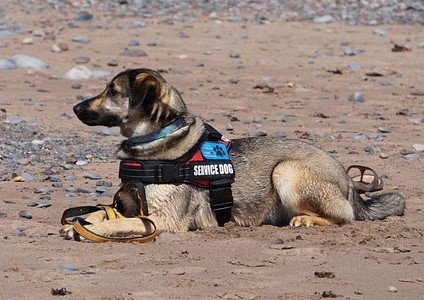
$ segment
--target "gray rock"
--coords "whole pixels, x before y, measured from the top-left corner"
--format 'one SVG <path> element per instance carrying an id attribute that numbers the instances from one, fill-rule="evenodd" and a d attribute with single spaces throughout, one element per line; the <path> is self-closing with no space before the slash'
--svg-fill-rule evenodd
<path id="1" fill-rule="evenodd" d="M 403 157 L 407 160 L 415 160 L 419 158 L 419 154 L 415 153 L 410 153 L 412 154 L 408 154 Z"/>
<path id="2" fill-rule="evenodd" d="M 7 217 L 7 213 L 3 210 L 0 210 L 0 218 L 3 218 Z"/>
<path id="3" fill-rule="evenodd" d="M 95 70 L 91 72 L 91 77 L 94 78 L 106 78 L 112 75 L 111 74 L 109 71 L 101 70 Z"/>
<path id="4" fill-rule="evenodd" d="M 31 212 L 27 210 L 22 210 L 19 212 L 19 216 L 26 219 L 32 219 L 32 217 L 33 217 Z"/>
<path id="5" fill-rule="evenodd" d="M 274 137 L 281 138 L 285 138 L 287 137 L 287 133 L 283 131 L 276 131 L 278 132 L 274 132 L 273 135 Z"/>
<path id="6" fill-rule="evenodd" d="M 254 136 L 259 137 L 267 136 L 267 133 L 264 131 L 260 130 L 256 132 L 255 131 Z"/>
<path id="7" fill-rule="evenodd" d="M 372 132 L 368 134 L 368 136 L 370 139 L 374 139 L 376 140 L 380 138 L 380 134 L 375 132 Z"/>
<path id="8" fill-rule="evenodd" d="M 9 59 L 19 68 L 45 69 L 49 66 L 43 61 L 37 58 L 31 56 L 20 54 L 18 54 L 13 56 Z"/>
<path id="9" fill-rule="evenodd" d="M 34 193 L 39 194 L 50 194 L 51 192 L 51 190 L 45 187 L 39 187 L 35 189 L 34 192 Z"/>
<path id="10" fill-rule="evenodd" d="M 89 36 L 85 35 L 77 35 L 72 38 L 72 41 L 80 43 L 87 43 L 91 41 L 89 40 L 91 40 Z"/>
<path id="11" fill-rule="evenodd" d="M 85 93 L 87 94 L 83 94 L 77 95 L 76 99 L 79 101 L 83 101 L 91 98 L 95 95 L 91 93 Z"/>
<path id="12" fill-rule="evenodd" d="M 80 11 L 75 18 L 75 20 L 80 21 L 88 21 L 92 19 L 93 19 L 93 15 L 90 13 L 86 11 Z"/>
<path id="13" fill-rule="evenodd" d="M 107 64 L 109 66 L 115 67 L 118 66 L 118 62 L 115 60 L 110 60 L 112 61 L 108 61 Z"/>
<path id="14" fill-rule="evenodd" d="M 391 86 L 392 84 L 392 82 L 388 80 L 382 80 L 378 83 L 382 86 Z"/>
<path id="15" fill-rule="evenodd" d="M 73 181 L 77 179 L 78 178 L 74 175 L 66 175 L 64 178 L 64 180 L 69 181 Z"/>
<path id="16" fill-rule="evenodd" d="M 240 54 L 232 52 L 229 54 L 230 59 L 231 58 L 240 58 Z"/>
<path id="17" fill-rule="evenodd" d="M 352 61 L 350 61 L 349 63 L 348 61 L 348 66 L 350 69 L 351 70 L 355 72 L 357 72 L 361 71 L 362 68 L 360 64 L 356 62 Z"/>
<path id="18" fill-rule="evenodd" d="M 334 20 L 332 16 L 328 15 L 322 15 L 324 16 L 317 17 L 316 16 L 313 20 L 314 23 L 321 24 L 330 23 L 334 21 L 332 20 Z"/>
<path id="19" fill-rule="evenodd" d="M 52 185 L 54 188 L 63 188 L 63 183 L 61 182 L 53 182 Z"/>
<path id="20" fill-rule="evenodd" d="M 357 91 L 355 92 L 348 97 L 348 100 L 351 102 L 356 103 L 360 103 L 365 102 L 365 99 L 363 93 L 359 91 Z"/>
<path id="21" fill-rule="evenodd" d="M 108 188 L 104 187 L 96 187 L 95 192 L 101 194 L 102 194 L 106 192 L 110 192 L 110 190 Z"/>
<path id="22" fill-rule="evenodd" d="M 8 115 L 6 118 L 5 123 L 16 124 L 20 123 L 20 117 L 16 115 Z"/>
<path id="23" fill-rule="evenodd" d="M 119 53 L 119 55 L 127 57 L 146 57 L 147 55 L 147 53 L 140 49 L 125 49 Z"/>
<path id="24" fill-rule="evenodd" d="M 151 41 L 147 43 L 147 46 L 152 47 L 153 47 L 157 46 L 157 42 L 153 41 Z"/>
<path id="25" fill-rule="evenodd" d="M 0 58 L 0 70 L 7 70 L 16 69 L 16 67 L 10 60 L 6 59 Z"/>
<path id="26" fill-rule="evenodd" d="M 375 147 L 372 145 L 367 145 L 369 146 L 365 146 L 363 149 L 366 153 L 371 154 L 373 154 L 375 151 Z"/>
<path id="27" fill-rule="evenodd" d="M 33 177 L 30 173 L 26 172 L 24 172 L 21 174 L 21 178 L 22 177 L 27 181 L 33 181 L 35 179 L 34 176 Z"/>
<path id="28" fill-rule="evenodd" d="M 78 56 L 73 58 L 73 61 L 78 64 L 85 64 L 91 61 L 90 57 L 86 56 Z"/>
<path id="29" fill-rule="evenodd" d="M 50 200 L 38 200 L 40 201 L 35 201 L 28 203 L 28 205 L 29 207 L 44 208 L 50 207 L 52 203 L 51 202 Z"/>
<path id="30" fill-rule="evenodd" d="M 378 130 L 379 132 L 384 133 L 390 133 L 393 131 L 389 128 L 385 127 L 379 127 Z"/>
<path id="31" fill-rule="evenodd" d="M 139 46 L 139 41 L 135 40 L 131 40 L 128 42 L 128 46 L 131 47 Z"/>
<path id="32" fill-rule="evenodd" d="M 112 187 L 113 183 L 109 181 L 102 180 L 98 180 L 96 183 L 96 186 L 111 187 Z"/>
<path id="33" fill-rule="evenodd" d="M 77 193 L 81 193 L 86 194 L 94 192 L 92 191 L 94 190 L 86 187 L 77 187 L 76 190 Z"/>
<path id="34" fill-rule="evenodd" d="M 83 177 L 87 179 L 94 180 L 99 180 L 103 178 L 99 175 L 94 173 L 88 172 L 87 172 L 83 174 Z"/>
<path id="35" fill-rule="evenodd" d="M 58 269 L 68 271 L 75 272 L 79 271 L 79 269 L 73 265 L 72 264 L 64 263 L 63 263 L 58 266 Z"/>
<path id="36" fill-rule="evenodd" d="M 234 130 L 234 126 L 230 124 L 228 124 L 225 126 L 225 130 L 228 131 L 233 131 Z"/>
<path id="37" fill-rule="evenodd" d="M 420 152 L 424 152 L 424 144 L 413 144 L 412 147 L 415 151 Z"/>
<path id="38" fill-rule="evenodd" d="M 343 53 L 345 54 L 343 55 L 350 56 L 354 56 L 359 55 L 361 51 L 359 49 L 351 48 L 344 48 Z"/>
<path id="39" fill-rule="evenodd" d="M 81 89 L 82 88 L 82 84 L 78 82 L 76 82 L 72 84 L 71 87 L 73 89 Z"/>
<path id="40" fill-rule="evenodd" d="M 386 30 L 379 28 L 377 28 L 373 30 L 373 33 L 377 35 L 383 36 L 386 35 L 387 31 L 386 33 Z"/>
<path id="41" fill-rule="evenodd" d="M 422 42 L 420 42 L 417 47 L 417 48 L 422 49 L 424 49 L 424 41 Z"/>
<path id="42" fill-rule="evenodd" d="M 352 137 L 356 140 L 365 140 L 366 136 L 362 133 L 358 133 L 356 134 Z"/>

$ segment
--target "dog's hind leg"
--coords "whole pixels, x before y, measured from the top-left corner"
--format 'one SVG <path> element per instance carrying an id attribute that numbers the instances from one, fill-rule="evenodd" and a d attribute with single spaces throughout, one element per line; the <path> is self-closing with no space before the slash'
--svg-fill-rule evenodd
<path id="1" fill-rule="evenodd" d="M 336 184 L 322 178 L 301 162 L 297 161 L 286 161 L 279 164 L 274 170 L 272 176 L 274 186 L 280 198 L 281 203 L 283 207 L 284 219 L 290 220 L 289 225 L 294 226 L 323 226 L 333 224 L 341 224 L 354 220 L 354 215 L 352 206 Z"/>

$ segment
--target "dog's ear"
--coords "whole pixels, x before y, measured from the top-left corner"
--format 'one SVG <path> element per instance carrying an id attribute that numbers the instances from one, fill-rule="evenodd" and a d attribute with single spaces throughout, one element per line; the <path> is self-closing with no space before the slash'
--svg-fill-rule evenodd
<path id="1" fill-rule="evenodd" d="M 140 105 L 144 103 L 156 101 L 160 96 L 160 83 L 158 79 L 154 76 L 146 73 L 142 73 L 133 77 L 130 83 L 130 101 L 129 99 L 130 108 L 133 109 Z"/>

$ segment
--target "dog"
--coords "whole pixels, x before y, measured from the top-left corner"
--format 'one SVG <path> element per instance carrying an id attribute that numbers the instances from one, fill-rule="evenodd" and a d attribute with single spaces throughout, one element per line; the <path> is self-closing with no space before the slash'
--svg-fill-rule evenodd
<path id="1" fill-rule="evenodd" d="M 280 226 L 323 226 L 333 224 L 342 224 L 358 220 L 375 220 L 394 215 L 403 215 L 405 206 L 404 196 L 400 193 L 388 193 L 374 196 L 366 202 L 361 198 L 354 184 L 341 164 L 326 152 L 303 141 L 269 137 L 251 137 L 231 140 L 230 156 L 236 173 L 232 189 L 233 203 L 231 221 L 240 226 L 257 226 L 265 224 Z M 184 123 L 181 127 L 167 135 L 144 143 L 134 144 L 123 141 L 117 152 L 118 159 L 153 160 L 174 160 L 180 158 L 198 144 L 205 132 L 205 124 L 200 117 L 189 112 L 178 90 L 166 82 L 159 72 L 145 68 L 122 71 L 108 83 L 106 88 L 101 94 L 75 105 L 73 109 L 77 117 L 85 124 L 91 126 L 115 126 L 120 128 L 122 135 L 129 139 L 136 136 L 147 136 L 179 118 L 183 118 Z M 145 187 L 146 198 L 149 206 L 149 217 L 160 231 L 183 232 L 217 226 L 217 221 L 211 208 L 209 190 L 191 184 L 179 183 L 177 184 L 150 184 Z M 112 235 L 133 230 L 141 224 L 134 219 L 124 224 L 111 222 L 106 227 L 100 223 L 106 218 L 103 212 L 97 212 L 89 217 L 92 230 L 105 235 Z M 120 206 L 134 207 L 130 200 Z"/>

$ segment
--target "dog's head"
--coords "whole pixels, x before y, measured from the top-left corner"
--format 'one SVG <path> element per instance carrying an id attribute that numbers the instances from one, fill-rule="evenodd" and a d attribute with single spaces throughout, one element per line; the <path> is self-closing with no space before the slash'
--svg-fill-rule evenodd
<path id="1" fill-rule="evenodd" d="M 106 89 L 100 94 L 92 98 L 75 105 L 73 109 L 78 118 L 84 123 L 90 126 L 119 126 L 125 135 L 129 135 L 133 134 L 137 127 L 143 126 L 143 123 L 155 124 L 155 127 L 159 127 L 172 121 L 178 117 L 186 113 L 186 109 L 185 105 L 176 89 L 167 84 L 163 77 L 158 72 L 145 68 L 128 70 L 120 73 L 108 83 Z"/>

